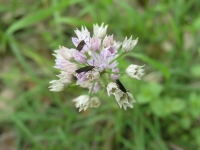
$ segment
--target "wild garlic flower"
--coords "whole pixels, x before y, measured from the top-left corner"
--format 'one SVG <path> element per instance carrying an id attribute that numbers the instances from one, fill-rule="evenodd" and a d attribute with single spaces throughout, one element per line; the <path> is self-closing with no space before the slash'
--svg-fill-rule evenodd
<path id="1" fill-rule="evenodd" d="M 103 28 L 104 24 L 103 22 L 100 27 L 99 25 L 98 27 L 97 23 L 96 26 L 94 23 L 93 28 L 94 36 L 96 36 L 101 39 L 103 39 L 105 37 L 107 30 L 108 25 L 107 25 L 104 27 Z"/>
<path id="2" fill-rule="evenodd" d="M 103 41 L 103 46 L 106 47 L 112 46 L 114 43 L 113 39 L 113 35 L 109 36 L 106 35 L 106 36 Z"/>
<path id="3" fill-rule="evenodd" d="M 92 97 L 90 103 L 90 107 L 96 108 L 100 106 L 100 101 L 98 97 Z"/>
<path id="4" fill-rule="evenodd" d="M 116 100 L 118 103 L 121 109 L 122 107 L 126 110 L 127 107 L 133 108 L 133 104 L 132 103 L 136 102 L 131 93 L 126 91 L 127 90 L 123 90 L 125 89 L 121 83 L 118 79 L 117 81 L 116 79 L 117 83 L 112 82 L 107 85 L 107 90 L 108 96 L 113 95 L 114 95 Z M 118 83 L 120 82 L 120 84 Z"/>
<path id="5" fill-rule="evenodd" d="M 114 42 L 114 47 L 115 45 L 116 49 L 119 49 L 121 47 L 122 43 L 123 42 L 115 41 Z"/>
<path id="6" fill-rule="evenodd" d="M 82 95 L 72 100 L 74 103 L 75 101 L 75 107 L 78 108 L 79 108 L 79 113 L 81 110 L 85 110 L 84 111 L 89 107 L 90 103 L 90 97 L 87 95 Z"/>
<path id="7" fill-rule="evenodd" d="M 122 51 L 125 53 L 129 52 L 134 48 L 138 41 L 138 37 L 136 40 L 132 40 L 132 35 L 128 40 L 126 36 L 125 40 L 123 42 L 122 47 Z"/>
<path id="8" fill-rule="evenodd" d="M 141 68 L 145 66 L 144 65 L 142 66 L 135 65 L 131 64 L 131 65 L 127 67 L 126 72 L 127 75 L 133 78 L 135 78 L 139 80 L 141 79 L 141 78 L 144 74 L 144 69 Z"/>
<path id="9" fill-rule="evenodd" d="M 56 57 L 55 62 L 55 68 L 59 69 L 60 74 L 56 75 L 58 78 L 58 80 L 52 80 L 49 87 L 51 91 L 58 92 L 64 90 L 65 88 L 75 84 L 80 87 L 88 89 L 88 94 L 81 95 L 71 101 L 75 102 L 75 106 L 80 111 L 84 110 L 84 111 L 90 107 L 95 108 L 99 107 L 101 103 L 99 91 L 104 91 L 106 86 L 108 96 L 113 95 L 120 108 L 128 109 L 126 107 L 133 108 L 133 104 L 135 100 L 130 92 L 127 92 L 125 88 L 119 80 L 121 74 L 130 76 L 133 78 L 140 79 L 143 74 L 143 66 L 131 65 L 126 69 L 126 72 L 120 72 L 117 60 L 126 53 L 132 50 L 137 43 L 137 39 L 132 41 L 132 35 L 128 40 L 126 37 L 122 44 L 122 42 L 115 42 L 113 35 L 107 35 L 106 33 L 108 25 L 104 26 L 103 22 L 100 27 L 97 24 L 93 25 L 93 36 L 86 27 L 82 27 L 81 30 L 77 29 L 75 31 L 76 37 L 72 37 L 72 41 L 74 45 L 73 49 L 62 46 L 60 46 L 58 50 L 55 50 L 53 55 Z"/>
<path id="10" fill-rule="evenodd" d="M 83 110 L 85 111 L 88 107 L 91 107 L 96 108 L 100 106 L 100 101 L 98 97 L 93 97 L 91 98 L 87 95 L 82 95 L 78 97 L 71 101 L 75 102 L 75 107 L 78 108 L 79 108 L 79 113 L 82 109 Z"/>
<path id="11" fill-rule="evenodd" d="M 50 91 L 58 92 L 63 90 L 65 85 L 64 84 L 62 80 L 53 80 L 48 83 L 52 84 L 50 87 L 49 85 Z"/>
<path id="12" fill-rule="evenodd" d="M 127 107 L 132 108 L 133 108 L 133 103 L 136 102 L 134 98 L 133 99 L 133 95 L 129 92 L 124 93 L 123 91 L 119 91 L 116 95 L 115 93 L 115 98 L 118 103 L 121 109 L 122 107 L 126 110 Z"/>
<path id="13" fill-rule="evenodd" d="M 59 50 L 55 50 L 55 54 L 52 54 L 57 58 L 63 59 L 70 60 L 74 57 L 72 57 L 72 53 L 73 51 L 63 46 L 59 46 L 60 49 Z"/>

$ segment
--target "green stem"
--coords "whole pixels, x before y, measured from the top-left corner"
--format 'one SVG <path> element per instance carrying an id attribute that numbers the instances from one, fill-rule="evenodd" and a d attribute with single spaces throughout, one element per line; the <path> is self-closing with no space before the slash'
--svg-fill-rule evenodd
<path id="1" fill-rule="evenodd" d="M 103 81 L 103 83 L 107 85 L 109 82 L 106 76 L 105 78 L 105 75 L 102 75 L 101 78 Z"/>
<path id="2" fill-rule="evenodd" d="M 105 71 L 105 73 L 114 74 L 125 74 L 125 72 L 117 72 Z"/>
<path id="3" fill-rule="evenodd" d="M 116 60 L 123 56 L 123 55 L 127 53 L 122 52 L 124 53 L 122 53 L 110 62 L 109 64 L 111 64 Z"/>
<path id="4" fill-rule="evenodd" d="M 92 85 L 89 95 L 90 99 L 94 88 L 95 82 L 93 82 Z"/>

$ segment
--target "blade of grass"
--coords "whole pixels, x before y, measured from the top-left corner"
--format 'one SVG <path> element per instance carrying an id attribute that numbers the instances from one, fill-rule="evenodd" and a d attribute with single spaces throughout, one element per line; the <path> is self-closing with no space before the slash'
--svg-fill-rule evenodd
<path id="1" fill-rule="evenodd" d="M 66 24 L 77 26 L 79 26 L 84 25 L 88 27 L 92 27 L 91 23 L 89 22 L 83 21 L 85 20 L 81 20 L 78 18 L 76 18 L 68 16 L 66 17 L 61 17 L 59 20 L 59 22 Z"/>
<path id="2" fill-rule="evenodd" d="M 56 32 L 57 34 L 58 40 L 60 43 L 64 43 L 64 40 L 62 32 L 62 26 L 60 21 L 59 21 L 61 17 L 61 14 L 59 10 L 56 10 L 53 14 L 54 21 L 55 25 Z M 55 7 L 59 5 L 57 4 L 59 4 L 57 0 L 52 0 L 51 4 L 52 2 L 52 7 Z"/>
<path id="3" fill-rule="evenodd" d="M 8 39 L 9 40 L 9 44 L 11 48 L 12 51 L 21 65 L 26 71 L 27 72 L 33 76 L 34 78 L 35 74 L 31 68 L 30 68 L 25 59 L 21 54 L 18 48 L 17 43 L 15 40 L 15 39 L 11 34 Z"/>
<path id="4" fill-rule="evenodd" d="M 38 144 L 33 137 L 33 136 L 31 132 L 26 126 L 16 115 L 12 114 L 10 117 L 11 119 L 14 123 L 25 135 L 27 137 L 33 142 L 34 146 L 38 147 L 39 149 L 39 145 Z"/>
<path id="5" fill-rule="evenodd" d="M 17 21 L 10 25 L 6 31 L 7 35 L 13 34 L 16 31 L 23 28 L 27 27 L 47 18 L 52 15 L 55 11 L 63 9 L 67 7 L 71 2 L 71 0 L 67 0 L 69 1 L 65 1 L 56 6 L 48 8 L 47 8 L 40 10 L 28 15 L 21 19 Z M 77 0 L 76 2 L 78 2 Z"/>
<path id="6" fill-rule="evenodd" d="M 43 57 L 42 55 L 38 55 L 38 53 L 26 46 L 20 45 L 22 53 L 27 57 L 33 60 L 39 67 L 40 69 L 41 67 L 41 71 L 48 76 L 54 76 L 54 74 L 52 70 L 52 66 L 54 66 L 54 63 L 53 62 L 48 60 L 44 58 Z"/>
<path id="7" fill-rule="evenodd" d="M 152 136 L 153 137 L 154 137 L 157 142 L 158 146 L 162 149 L 160 150 L 168 150 L 167 146 L 165 144 L 159 134 L 154 127 L 150 122 L 151 121 L 149 121 L 143 116 L 141 116 L 141 118 L 144 123 L 148 129 L 150 133 Z"/>

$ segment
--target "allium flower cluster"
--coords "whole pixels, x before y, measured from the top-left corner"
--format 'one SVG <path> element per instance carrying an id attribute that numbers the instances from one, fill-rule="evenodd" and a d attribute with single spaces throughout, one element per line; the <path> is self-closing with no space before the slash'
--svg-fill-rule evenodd
<path id="1" fill-rule="evenodd" d="M 125 88 L 119 79 L 121 74 L 125 74 L 131 77 L 131 78 L 140 79 L 143 74 L 143 66 L 131 65 L 127 68 L 125 72 L 119 72 L 118 64 L 117 60 L 122 56 L 127 53 L 131 51 L 137 43 L 138 39 L 132 40 L 132 36 L 127 40 L 127 36 L 122 43 L 114 41 L 113 35 L 107 35 L 106 33 L 108 25 L 104 26 L 103 22 L 101 26 L 95 25 L 93 27 L 94 34 L 91 37 L 91 34 L 86 27 L 82 27 L 81 30 L 76 29 L 75 32 L 78 37 L 72 37 L 72 41 L 75 47 L 76 48 L 67 48 L 61 45 L 58 50 L 55 50 L 53 54 L 56 58 L 54 67 L 60 70 L 60 74 L 57 74 L 58 80 L 54 80 L 50 82 L 50 91 L 58 92 L 64 90 L 64 88 L 70 86 L 73 82 L 83 88 L 88 88 L 88 94 L 80 96 L 72 100 L 77 108 L 79 108 L 79 111 L 84 110 L 84 111 L 89 107 L 99 107 L 100 103 L 100 99 L 98 97 L 98 91 L 107 89 L 108 96 L 113 95 L 121 109 L 122 107 L 126 110 L 127 107 L 132 108 L 135 101 L 131 93 L 127 92 Z"/>

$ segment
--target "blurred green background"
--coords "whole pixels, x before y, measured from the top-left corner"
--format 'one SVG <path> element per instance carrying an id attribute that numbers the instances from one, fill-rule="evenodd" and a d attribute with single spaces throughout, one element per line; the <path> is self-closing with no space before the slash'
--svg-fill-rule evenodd
<path id="1" fill-rule="evenodd" d="M 200 150 L 200 27 L 200 0 L 194 0 L 100 0 L 20 0 L 0 0 L 0 124 L 0 150 L 107 150 Z M 88 92 L 77 87 L 71 87 L 58 93 L 48 91 L 49 81 L 56 79 L 57 70 L 53 68 L 55 59 L 52 55 L 54 49 L 58 49 L 58 45 L 74 47 L 70 38 L 75 35 L 74 30 L 84 25 L 92 32 L 92 23 L 102 23 L 109 24 L 107 34 L 114 34 L 115 40 L 122 40 L 127 36 L 133 35 L 134 39 L 139 37 L 139 42 L 131 53 L 119 61 L 119 65 L 122 72 L 131 62 L 140 65 L 145 64 L 145 75 L 141 81 L 131 79 L 121 78 L 123 84 L 126 85 L 126 89 L 132 92 L 137 102 L 134 109 L 122 110 L 118 105 L 113 97 L 107 97 L 106 91 L 100 95 L 103 104 L 97 109 L 89 109 L 84 112 L 78 112 L 71 100 L 79 95 Z"/>

